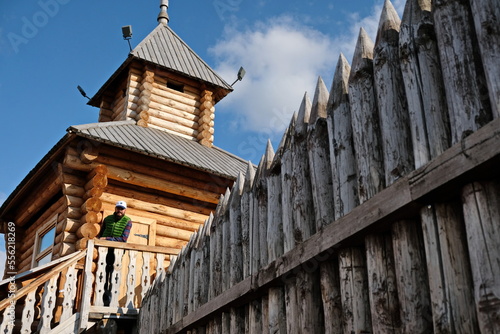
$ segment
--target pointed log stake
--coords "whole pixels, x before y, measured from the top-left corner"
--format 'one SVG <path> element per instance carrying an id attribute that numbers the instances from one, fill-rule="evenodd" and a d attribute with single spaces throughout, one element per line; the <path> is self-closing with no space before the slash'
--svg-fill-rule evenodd
<path id="1" fill-rule="evenodd" d="M 484 69 L 486 76 L 491 104 L 494 118 L 500 117 L 500 66 L 498 61 L 498 57 L 500 53 L 500 2 L 497 0 L 470 0 L 471 4 L 478 42 Z"/>
<path id="2" fill-rule="evenodd" d="M 385 173 L 385 182 L 387 187 L 398 179 L 412 171 L 414 166 L 413 155 L 409 125 L 409 117 L 406 99 L 400 67 L 398 47 L 400 20 L 396 11 L 390 1 L 386 0 L 381 14 L 377 36 L 374 49 L 374 72 L 375 88 L 378 106 L 383 146 Z"/>
<path id="3" fill-rule="evenodd" d="M 307 126 L 309 121 L 311 109 L 311 103 L 307 93 L 305 93 L 298 114 L 294 135 L 292 138 L 292 199 L 293 197 L 292 213 L 294 228 L 294 236 L 295 242 L 300 243 L 307 239 L 316 232 L 316 228 L 314 220 L 314 211 L 311 186 L 309 162 L 308 161 L 306 136 L 307 132 Z"/>
<path id="4" fill-rule="evenodd" d="M 383 157 L 379 123 L 379 117 L 375 99 L 375 95 L 373 77 L 373 43 L 363 28 L 361 28 L 355 50 L 349 80 L 349 97 L 351 108 L 353 135 L 353 141 L 356 149 L 356 160 L 358 168 L 358 194 L 360 203 L 364 202 L 380 191 L 385 187 L 384 178 Z"/>
<path id="5" fill-rule="evenodd" d="M 282 214 L 283 216 L 282 207 L 282 199 L 281 174 L 279 168 L 273 168 L 269 170 L 269 175 L 267 179 L 268 195 L 267 199 L 268 205 L 267 219 L 268 219 L 267 228 L 268 263 L 275 260 L 284 253 L 284 244 L 283 227 Z M 269 140 L 267 149 L 272 151 L 272 146 Z M 273 159 L 277 159 L 275 155 Z"/>
<path id="6" fill-rule="evenodd" d="M 498 260 L 500 256 L 500 224 L 500 184 L 499 180 L 487 182 L 477 182 L 466 185 L 462 191 L 462 197 L 464 217 L 467 234 L 467 243 L 471 262 L 475 301 L 481 333 L 500 333 L 500 264 Z"/>
<path id="7" fill-rule="evenodd" d="M 399 42 L 401 67 L 409 110 L 415 168 L 419 168 L 445 151 L 450 145 L 450 136 L 449 121 L 442 74 L 439 62 L 439 55 L 436 38 L 433 28 L 434 24 L 431 12 L 431 0 L 408 0 L 405 7 L 401 25 Z"/>
<path id="8" fill-rule="evenodd" d="M 292 179 L 292 152 L 291 147 L 292 135 L 295 130 L 295 126 L 297 115 L 295 112 L 289 126 L 285 133 L 280 146 L 282 149 L 281 176 L 282 196 L 283 225 L 284 247 L 284 252 L 290 251 L 295 246 L 293 217 L 292 216 L 293 210 Z"/>
<path id="9" fill-rule="evenodd" d="M 486 81 L 478 50 L 477 40 L 475 40 L 474 29 L 469 4 L 462 1 L 443 0 L 433 2 L 433 8 L 435 27 L 439 50 L 447 101 L 450 114 L 452 145 L 488 123 L 492 118 L 491 108 L 487 92 Z"/>
<path id="10" fill-rule="evenodd" d="M 255 175 L 255 171 L 251 162 L 249 160 L 247 171 L 245 175 L 245 179 L 243 192 L 241 198 L 241 222 L 242 230 L 241 230 L 243 262 L 243 279 L 250 275 L 250 263 L 251 259 L 250 254 L 250 231 L 249 227 L 250 221 L 250 191 L 252 187 L 254 180 Z"/>
<path id="11" fill-rule="evenodd" d="M 240 172 L 234 184 L 229 201 L 230 231 L 230 241 L 231 263 L 229 270 L 230 270 L 230 286 L 232 286 L 239 282 L 243 279 L 243 268 L 242 237 L 241 232 L 242 228 L 241 223 L 241 196 L 243 192 L 244 182 L 244 175 Z"/>
<path id="12" fill-rule="evenodd" d="M 321 230 L 323 226 L 332 222 L 334 215 L 334 203 L 332 189 L 332 179 L 330 163 L 330 151 L 328 141 L 328 130 L 326 118 L 326 110 L 329 96 L 329 92 L 320 76 L 317 82 L 315 94 L 313 100 L 307 140 L 311 184 L 316 226 L 315 227 L 316 231 Z"/>
<path id="13" fill-rule="evenodd" d="M 353 139 L 351 120 L 351 113 L 348 92 L 348 79 L 350 74 L 351 68 L 343 54 L 340 54 L 333 80 L 327 108 L 327 117 L 329 137 L 331 169 L 334 201 L 334 220 L 338 219 L 346 214 L 358 205 L 357 186 L 356 173 L 357 169 L 354 152 Z"/>

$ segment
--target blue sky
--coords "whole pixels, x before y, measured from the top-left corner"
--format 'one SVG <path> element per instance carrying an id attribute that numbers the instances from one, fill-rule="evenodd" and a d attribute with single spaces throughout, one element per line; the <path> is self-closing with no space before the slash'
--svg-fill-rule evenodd
<path id="1" fill-rule="evenodd" d="M 364 28 L 374 40 L 383 0 L 329 1 L 268 1 L 230 0 L 190 1 L 171 0 L 168 12 L 172 29 L 203 59 L 229 83 L 234 82 L 240 65 L 246 69 L 246 78 L 234 85 L 235 91 L 216 105 L 215 145 L 257 164 L 269 138 L 276 147 L 294 111 L 298 108 L 306 90 L 312 99 L 317 79 L 320 75 L 329 89 L 339 54 L 343 53 L 350 62 L 360 27 Z M 87 99 L 81 96 L 76 87 L 81 85 L 89 96 L 93 96 L 101 86 L 126 58 L 129 50 L 127 42 L 121 36 L 121 26 L 131 25 L 133 30 L 132 47 L 136 45 L 155 27 L 160 1 L 32 0 L 14 1 L 0 0 L 0 98 L 2 109 L 0 127 L 1 156 L 0 173 L 0 205 L 36 164 L 64 135 L 68 126 L 97 122 L 98 109 L 86 105 Z M 404 0 L 394 0 L 393 4 L 401 16 Z"/>

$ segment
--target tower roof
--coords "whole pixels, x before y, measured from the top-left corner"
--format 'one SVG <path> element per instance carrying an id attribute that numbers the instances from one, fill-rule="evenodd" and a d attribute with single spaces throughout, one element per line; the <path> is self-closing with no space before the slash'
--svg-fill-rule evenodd
<path id="1" fill-rule="evenodd" d="M 113 82 L 132 61 L 137 60 L 145 62 L 185 76 L 217 87 L 219 92 L 222 90 L 221 98 L 233 90 L 231 86 L 223 79 L 192 50 L 167 24 L 160 23 L 155 29 L 130 52 L 128 57 L 124 62 L 92 98 L 87 104 L 98 107 L 100 97 Z"/>

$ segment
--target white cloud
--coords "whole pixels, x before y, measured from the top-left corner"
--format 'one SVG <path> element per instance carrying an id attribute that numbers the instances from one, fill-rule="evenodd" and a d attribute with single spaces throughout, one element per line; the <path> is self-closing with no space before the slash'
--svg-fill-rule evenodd
<path id="1" fill-rule="evenodd" d="M 288 16 L 276 17 L 265 22 L 259 22 L 253 27 L 242 30 L 227 27 L 224 39 L 218 42 L 210 51 L 215 57 L 217 65 L 214 69 L 231 83 L 235 80 L 237 68 L 242 65 L 247 72 L 244 80 L 235 84 L 235 91 L 226 98 L 219 112 L 230 112 L 233 117 L 232 126 L 236 129 L 265 133 L 272 137 L 281 134 L 290 121 L 291 116 L 299 107 L 303 95 L 307 90 L 312 100 L 317 78 L 321 75 L 328 87 L 330 84 L 338 58 L 341 52 L 351 61 L 360 27 L 363 27 L 371 38 L 375 39 L 382 6 L 381 2 L 374 6 L 370 16 L 362 17 L 355 13 L 348 17 L 347 24 L 351 27 L 345 35 L 327 35 L 300 23 Z M 404 7 L 404 0 L 397 0 L 393 2 L 400 16 Z"/>

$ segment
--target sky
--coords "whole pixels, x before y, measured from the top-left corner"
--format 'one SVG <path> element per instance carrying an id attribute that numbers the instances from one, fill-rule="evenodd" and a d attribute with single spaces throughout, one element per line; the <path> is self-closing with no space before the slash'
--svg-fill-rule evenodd
<path id="1" fill-rule="evenodd" d="M 208 64 L 230 84 L 236 80 L 238 70 L 242 65 L 246 72 L 245 78 L 234 85 L 234 91 L 216 105 L 215 120 L 215 145 L 256 164 L 265 152 L 266 143 L 270 139 L 275 150 L 286 127 L 307 91 L 312 101 L 318 76 L 322 78 L 329 90 L 339 56 L 342 52 L 350 63 L 359 31 L 362 26 L 374 41 L 384 0 L 325 1 L 214 0 L 204 1 L 170 0 L 168 10 L 170 27 Z M 131 44 L 133 48 L 156 27 L 160 1 L 72 0 L 30 0 L 16 1 L 0 0 L 0 95 L 2 120 L 0 124 L 0 206 L 28 173 L 65 134 L 69 126 L 97 122 L 98 109 L 87 105 L 87 99 L 76 90 L 79 84 L 91 98 L 128 56 L 129 46 L 122 36 L 121 26 L 131 25 L 133 34 Z M 393 4 L 401 17 L 405 0 L 392 0 Z M 5 249 L 0 238 L 0 249 Z M 0 258 L 0 270 L 4 262 Z"/>

